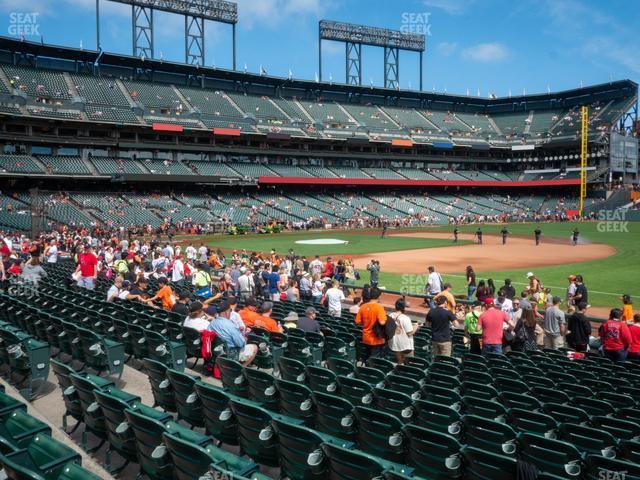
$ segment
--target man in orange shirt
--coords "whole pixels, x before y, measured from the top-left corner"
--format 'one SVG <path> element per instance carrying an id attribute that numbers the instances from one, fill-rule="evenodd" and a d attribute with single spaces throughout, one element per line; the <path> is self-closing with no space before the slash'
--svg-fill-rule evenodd
<path id="1" fill-rule="evenodd" d="M 356 316 L 355 320 L 356 324 L 363 324 L 362 336 L 362 340 L 366 348 L 367 356 L 372 357 L 383 356 L 385 351 L 385 346 L 386 342 L 385 338 L 377 336 L 373 330 L 374 325 L 377 323 L 384 326 L 387 320 L 386 312 L 382 306 L 377 302 L 382 292 L 376 287 L 371 289 L 369 302 L 362 305 Z"/>
<path id="2" fill-rule="evenodd" d="M 450 283 L 444 283 L 442 287 L 442 291 L 436 295 L 433 299 L 436 304 L 439 297 L 444 297 L 446 300 L 446 308 L 450 311 L 455 314 L 456 312 L 456 303 L 455 298 L 451 292 L 451 287 L 452 287 Z"/>
<path id="3" fill-rule="evenodd" d="M 261 310 L 261 314 L 254 320 L 254 327 L 260 327 L 265 329 L 271 332 L 283 332 L 283 327 L 279 324 L 274 319 L 270 318 L 273 306 L 273 302 L 267 301 L 262 304 Z"/>
<path id="4" fill-rule="evenodd" d="M 152 297 L 147 300 L 147 303 L 152 303 L 157 299 L 161 300 L 163 308 L 167 310 L 171 310 L 175 303 L 175 296 L 172 287 L 168 285 L 168 279 L 165 277 L 160 277 L 158 280 L 160 287 L 155 296 Z"/>
<path id="5" fill-rule="evenodd" d="M 260 317 L 260 314 L 256 311 L 256 307 L 257 303 L 254 297 L 249 297 L 246 301 L 243 309 L 238 312 L 244 323 L 249 328 L 253 326 L 256 319 Z"/>

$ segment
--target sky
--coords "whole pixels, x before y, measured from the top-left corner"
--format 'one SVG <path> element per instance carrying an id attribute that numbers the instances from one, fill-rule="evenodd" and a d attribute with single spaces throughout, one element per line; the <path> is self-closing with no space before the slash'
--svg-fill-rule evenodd
<path id="1" fill-rule="evenodd" d="M 568 89 L 620 79 L 640 80 L 640 3 L 636 0 L 382 0 L 238 0 L 237 51 L 237 69 L 258 73 L 261 65 L 269 75 L 314 80 L 318 72 L 318 20 L 327 19 L 427 34 L 423 73 L 423 90 L 487 97 L 491 92 L 499 97 Z M 26 39 L 74 47 L 96 49 L 95 0 L 0 0 L 0 34 L 19 37 L 22 30 Z M 101 47 L 107 51 L 131 55 L 131 7 L 108 0 L 100 0 L 101 18 Z M 155 57 L 184 62 L 184 16 L 155 11 Z M 208 67 L 232 68 L 230 25 L 207 22 L 205 30 L 205 62 Z M 323 40 L 323 80 L 345 83 L 345 46 L 340 43 Z M 363 84 L 383 85 L 383 48 L 364 46 L 363 51 Z M 414 52 L 400 52 L 400 88 L 413 90 L 419 89 L 419 55 Z"/>

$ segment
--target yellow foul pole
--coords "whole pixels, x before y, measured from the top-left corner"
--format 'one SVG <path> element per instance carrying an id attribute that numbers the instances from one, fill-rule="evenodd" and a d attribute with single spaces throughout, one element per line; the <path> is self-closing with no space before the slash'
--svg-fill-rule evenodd
<path id="1" fill-rule="evenodd" d="M 579 214 L 581 218 L 583 214 L 584 201 L 586 197 L 587 189 L 586 173 L 588 149 L 588 107 L 584 105 L 581 109 L 581 150 L 580 187 L 580 193 Z"/>

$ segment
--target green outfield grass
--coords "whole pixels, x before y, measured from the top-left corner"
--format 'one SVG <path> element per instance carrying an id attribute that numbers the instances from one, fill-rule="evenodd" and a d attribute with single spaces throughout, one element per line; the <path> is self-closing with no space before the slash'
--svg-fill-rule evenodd
<path id="1" fill-rule="evenodd" d="M 620 294 L 627 293 L 634 297 L 640 307 L 640 223 L 629 222 L 625 225 L 613 221 L 601 226 L 596 222 L 578 223 L 542 223 L 543 239 L 551 237 L 568 242 L 575 225 L 580 229 L 582 241 L 612 245 L 618 253 L 605 259 L 559 266 L 537 267 L 533 239 L 534 224 L 512 224 L 507 226 L 512 234 L 532 236 L 532 249 L 521 252 L 523 256 L 530 256 L 530 264 L 527 268 L 511 270 L 476 271 L 478 279 L 493 278 L 497 286 L 510 277 L 518 290 L 526 284 L 526 272 L 533 271 L 554 294 L 564 295 L 568 274 L 582 274 L 590 293 L 589 302 L 594 306 L 605 307 L 618 306 Z M 291 248 L 302 255 L 351 255 L 390 251 L 396 251 L 445 246 L 452 246 L 451 240 L 396 237 L 380 238 L 380 230 L 364 232 L 332 231 L 277 234 L 278 235 L 212 236 L 180 237 L 187 242 L 192 238 L 196 246 L 201 242 L 227 250 L 242 249 L 267 252 L 274 248 L 281 253 L 286 253 Z M 385 272 L 383 264 L 379 283 L 390 290 L 416 292 L 422 287 L 413 280 L 401 274 Z M 465 292 L 464 265 L 460 265 L 460 274 L 443 274 L 445 281 L 451 282 L 456 295 Z M 304 245 L 294 244 L 297 239 L 335 238 L 349 241 L 348 245 Z M 503 225 L 482 225 L 483 232 L 498 234 Z M 453 227 L 441 226 L 424 228 L 430 231 L 452 232 Z M 475 233 L 476 225 L 458 227 L 461 232 Z M 361 283 L 368 279 L 366 271 L 363 276 Z M 575 248 L 589 248 L 589 245 L 580 245 Z"/>
<path id="2" fill-rule="evenodd" d="M 408 250 L 434 247 L 451 246 L 451 240 L 402 237 L 394 237 L 380 238 L 380 231 L 365 233 L 342 231 L 316 231 L 312 232 L 299 232 L 259 235 L 255 234 L 234 236 L 223 235 L 192 237 L 196 247 L 200 242 L 227 250 L 245 249 L 249 252 L 268 252 L 273 249 L 282 254 L 286 254 L 291 247 L 299 255 L 323 255 L 332 254 L 344 256 L 379 252 Z M 348 241 L 348 244 L 320 245 L 295 244 L 296 240 L 324 239 L 335 239 Z M 190 237 L 181 237 L 188 242 Z M 459 242 L 463 244 L 472 242 Z"/>
<path id="3" fill-rule="evenodd" d="M 568 274 L 581 274 L 590 292 L 588 301 L 592 306 L 611 307 L 621 305 L 619 298 L 624 292 L 634 296 L 636 311 L 640 305 L 640 223 L 630 221 L 626 226 L 627 231 L 619 231 L 624 225 L 620 223 L 610 222 L 599 228 L 597 222 L 564 223 L 542 224 L 543 239 L 548 236 L 568 241 L 572 230 L 577 226 L 580 232 L 581 241 L 612 245 L 617 251 L 616 255 L 604 259 L 558 266 L 537 267 L 533 242 L 533 231 L 536 226 L 529 224 L 513 224 L 508 226 L 509 231 L 516 235 L 530 235 L 532 239 L 531 250 L 521 252 L 523 256 L 529 255 L 531 259 L 530 267 L 512 270 L 475 271 L 478 279 L 492 278 L 498 287 L 505 278 L 510 278 L 517 290 L 527 284 L 526 273 L 533 270 L 544 284 L 552 289 L 552 293 L 564 297 Z M 391 290 L 401 290 L 412 282 L 400 274 L 384 273 L 384 264 L 380 277 L 380 284 Z M 445 281 L 452 283 L 454 293 L 465 293 L 464 265 L 462 265 L 459 275 L 442 274 Z M 484 233 L 498 234 L 502 225 L 483 225 L 482 229 Z M 474 233 L 478 226 L 462 226 L 460 232 Z M 437 227 L 432 231 L 453 231 L 450 227 Z M 588 245 L 580 245 L 575 248 L 589 248 Z"/>

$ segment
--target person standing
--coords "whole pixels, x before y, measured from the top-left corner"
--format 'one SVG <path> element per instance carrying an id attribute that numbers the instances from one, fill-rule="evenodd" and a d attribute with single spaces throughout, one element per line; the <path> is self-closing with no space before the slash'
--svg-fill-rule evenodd
<path id="1" fill-rule="evenodd" d="M 573 297 L 574 303 L 584 302 L 584 303 L 588 304 L 588 289 L 584 283 L 582 275 L 576 275 L 575 281 L 576 285 L 576 289 Z"/>
<path id="2" fill-rule="evenodd" d="M 96 256 L 93 252 L 93 249 L 90 244 L 84 244 L 83 251 L 78 258 L 78 264 L 75 273 L 80 275 L 77 283 L 78 287 L 87 289 L 88 290 L 94 290 L 95 286 L 95 281 L 97 277 L 97 267 L 98 261 Z"/>
<path id="3" fill-rule="evenodd" d="M 480 227 L 479 226 L 475 233 L 475 237 L 478 245 L 483 243 L 482 236 L 482 231 Z"/>
<path id="4" fill-rule="evenodd" d="M 577 246 L 579 237 L 579 232 L 577 228 L 577 227 L 573 229 L 572 236 L 572 242 L 573 246 Z"/>
<path id="5" fill-rule="evenodd" d="M 537 246 L 539 245 L 542 232 L 540 228 L 541 227 L 536 227 L 535 231 L 534 229 L 535 245 Z"/>
<path id="6" fill-rule="evenodd" d="M 450 283 L 444 283 L 443 286 L 442 291 L 433 298 L 436 303 L 438 299 L 442 297 L 445 298 L 446 302 L 445 307 L 450 311 L 455 314 L 456 310 L 456 303 L 454 295 L 450 292 L 452 287 Z"/>
<path id="7" fill-rule="evenodd" d="M 482 330 L 482 342 L 483 340 L 482 354 L 486 355 L 490 353 L 502 354 L 502 345 L 504 326 L 506 325 L 508 330 L 513 331 L 513 325 L 508 315 L 501 310 L 495 307 L 493 298 L 485 298 L 485 306 L 486 310 L 479 317 L 477 327 Z"/>
<path id="8" fill-rule="evenodd" d="M 370 284 L 372 288 L 377 287 L 379 280 L 380 266 L 379 261 L 375 260 L 371 260 L 371 262 L 367 265 L 367 269 L 370 273 Z"/>
<path id="9" fill-rule="evenodd" d="M 507 238 L 509 233 L 506 227 L 503 227 L 501 231 L 502 239 L 502 243 L 504 246 L 507 242 Z"/>
<path id="10" fill-rule="evenodd" d="M 627 359 L 632 361 L 636 361 L 640 360 L 640 314 L 635 314 L 633 318 L 633 324 L 629 328 L 630 333 L 631 337 L 631 344 L 628 351 Z"/>
<path id="11" fill-rule="evenodd" d="M 474 294 L 476 290 L 476 275 L 471 265 L 466 266 L 466 274 L 467 288 L 468 300 L 472 302 L 474 298 Z"/>
<path id="12" fill-rule="evenodd" d="M 514 330 L 514 338 L 511 345 L 513 350 L 518 351 L 533 351 L 537 350 L 537 341 L 536 328 L 539 328 L 532 308 L 529 305 L 529 308 L 521 310 L 522 316 L 517 321 Z"/>
<path id="13" fill-rule="evenodd" d="M 343 291 L 339 287 L 339 282 L 333 279 L 331 288 L 328 289 L 325 294 L 326 305 L 327 305 L 329 315 L 339 318 L 341 316 L 341 312 L 342 306 L 341 302 L 345 300 L 345 296 Z"/>
<path id="14" fill-rule="evenodd" d="M 454 243 L 458 243 L 459 231 L 459 230 L 456 225 L 453 231 L 454 240 L 453 241 Z"/>
<path id="15" fill-rule="evenodd" d="M 569 284 L 567 288 L 566 296 L 567 304 L 567 308 L 569 312 L 575 310 L 576 305 L 574 299 L 574 294 L 575 296 L 577 286 L 575 282 L 576 276 L 571 274 L 568 278 Z"/>
<path id="16" fill-rule="evenodd" d="M 429 304 L 431 308 L 435 308 L 435 304 L 433 299 L 442 291 L 443 282 L 440 274 L 436 271 L 434 266 L 428 266 L 428 272 L 429 272 L 427 281 L 426 290 L 431 297 Z"/>
<path id="17" fill-rule="evenodd" d="M 388 224 L 385 222 L 384 221 L 383 225 L 381 237 L 382 239 L 386 238 L 388 228 Z"/>
<path id="18" fill-rule="evenodd" d="M 615 308 L 610 311 L 609 319 L 599 327 L 599 334 L 601 339 L 604 355 L 614 362 L 625 362 L 629 347 L 631 346 L 632 340 L 631 334 L 626 323 L 621 320 L 622 312 L 619 308 Z"/>
<path id="19" fill-rule="evenodd" d="M 377 335 L 373 328 L 377 325 L 384 327 L 387 321 L 387 316 L 383 307 L 378 302 L 381 292 L 376 286 L 370 290 L 370 297 L 369 301 L 361 306 L 355 318 L 355 324 L 362 324 L 362 341 L 365 347 L 367 357 L 379 357 L 384 355 L 386 339 Z"/>
<path id="20" fill-rule="evenodd" d="M 586 316 L 587 304 L 581 301 L 576 307 L 575 311 L 568 319 L 568 323 L 567 328 L 568 332 L 566 337 L 568 346 L 578 352 L 586 352 L 591 332 L 591 325 Z"/>
<path id="21" fill-rule="evenodd" d="M 56 240 L 52 240 L 47 248 L 45 249 L 44 254 L 46 258 L 47 263 L 52 264 L 53 264 L 57 263 L 58 259 L 58 248 Z"/>
<path id="22" fill-rule="evenodd" d="M 478 320 L 482 312 L 482 305 L 477 300 L 473 305 L 472 309 L 466 314 L 464 323 L 465 333 L 469 336 L 470 344 L 470 353 L 481 355 L 481 346 L 482 330 L 478 326 Z"/>
<path id="23" fill-rule="evenodd" d="M 567 324 L 564 313 L 560 308 L 561 298 L 555 295 L 552 300 L 552 305 L 546 309 L 544 317 L 544 347 L 547 348 L 556 350 L 564 346 L 564 340 L 563 338 L 567 329 Z"/>
<path id="24" fill-rule="evenodd" d="M 395 355 L 397 364 L 403 364 L 406 357 L 413 357 L 414 346 L 413 337 L 420 326 L 416 323 L 414 324 L 409 317 L 405 313 L 406 303 L 403 299 L 398 299 L 395 304 L 395 312 L 389 316 L 394 319 L 396 326 L 396 330 L 394 335 L 389 341 L 389 348 Z"/>
<path id="25" fill-rule="evenodd" d="M 450 357 L 452 352 L 452 328 L 457 327 L 458 323 L 455 315 L 446 308 L 447 299 L 443 296 L 436 298 L 436 308 L 429 310 L 426 317 L 426 321 L 431 325 L 432 333 L 432 357 L 440 355 Z"/>

